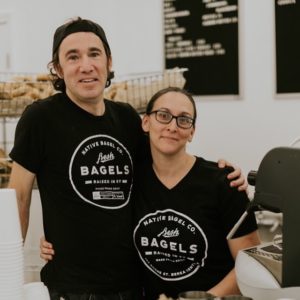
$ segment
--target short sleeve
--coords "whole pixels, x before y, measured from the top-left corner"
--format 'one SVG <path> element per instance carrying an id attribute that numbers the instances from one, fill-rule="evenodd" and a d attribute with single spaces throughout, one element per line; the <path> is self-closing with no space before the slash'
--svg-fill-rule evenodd
<path id="1" fill-rule="evenodd" d="M 21 165 L 28 170 L 34 173 L 37 173 L 42 161 L 44 150 L 45 145 L 44 144 L 45 132 L 44 130 L 47 120 L 43 114 L 40 106 L 38 103 L 34 103 L 26 108 L 18 122 L 16 128 L 14 141 L 14 145 L 9 155 L 11 159 Z"/>

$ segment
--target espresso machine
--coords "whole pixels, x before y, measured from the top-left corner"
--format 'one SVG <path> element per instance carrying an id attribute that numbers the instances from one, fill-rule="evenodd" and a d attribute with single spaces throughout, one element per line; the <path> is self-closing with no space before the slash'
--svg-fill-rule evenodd
<path id="1" fill-rule="evenodd" d="M 282 213 L 283 222 L 282 229 L 282 237 L 270 243 L 262 244 L 258 246 L 242 250 L 237 255 L 235 267 L 238 284 L 242 294 L 251 297 L 255 300 L 275 300 L 281 298 L 287 298 L 296 300 L 300 299 L 300 148 L 280 147 L 273 149 L 267 153 L 261 162 L 258 171 L 251 171 L 248 175 L 248 183 L 255 186 L 254 197 L 245 213 L 251 209 L 260 210 L 267 210 L 276 213 Z"/>

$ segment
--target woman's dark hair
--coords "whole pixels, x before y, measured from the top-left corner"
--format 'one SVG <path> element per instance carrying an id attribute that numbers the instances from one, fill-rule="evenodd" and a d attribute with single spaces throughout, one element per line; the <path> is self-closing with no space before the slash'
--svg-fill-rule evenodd
<path id="1" fill-rule="evenodd" d="M 52 84 L 56 90 L 64 92 L 66 88 L 65 83 L 63 79 L 59 78 L 54 68 L 59 66 L 59 49 L 60 45 L 64 38 L 73 33 L 78 32 L 91 32 L 95 34 L 99 37 L 103 44 L 107 58 L 111 58 L 111 51 L 107 40 L 104 31 L 100 25 L 92 21 L 84 19 L 78 17 L 66 23 L 57 28 L 54 35 L 53 42 L 52 55 L 52 59 L 47 65 L 49 70 L 52 77 Z M 113 72 L 109 72 L 105 88 L 111 84 L 111 79 L 115 77 Z"/>
<path id="2" fill-rule="evenodd" d="M 146 110 L 146 114 L 150 114 L 152 112 L 153 108 L 154 105 L 157 99 L 161 97 L 161 96 L 170 92 L 174 92 L 183 94 L 184 95 L 189 99 L 193 106 L 194 112 L 194 117 L 193 115 L 194 120 L 193 127 L 195 126 L 195 122 L 197 117 L 197 113 L 196 106 L 195 102 L 191 93 L 184 89 L 176 87 L 169 87 L 162 89 L 155 93 L 151 98 L 147 105 Z"/>

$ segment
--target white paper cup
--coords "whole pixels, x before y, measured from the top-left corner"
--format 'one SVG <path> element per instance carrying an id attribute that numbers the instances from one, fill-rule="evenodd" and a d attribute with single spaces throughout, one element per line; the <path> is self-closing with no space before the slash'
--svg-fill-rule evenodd
<path id="1" fill-rule="evenodd" d="M 22 241 L 22 237 L 17 202 L 16 193 L 14 189 L 0 189 L 0 249 L 1 247 L 1 243 L 6 243 Z"/>
<path id="2" fill-rule="evenodd" d="M 217 300 L 254 300 L 251 298 L 246 296 L 238 295 L 228 295 L 226 296 L 214 298 Z"/>
<path id="3" fill-rule="evenodd" d="M 19 241 L 7 242 L 3 242 L 2 240 L 1 245 L 1 249 L 0 247 L 1 251 L 2 249 L 6 250 L 4 249 L 18 248 L 23 247 L 23 241 L 21 240 L 17 240 Z"/>
<path id="4" fill-rule="evenodd" d="M 11 300 L 17 300 L 15 299 L 19 300 L 23 299 L 22 289 L 21 288 L 19 289 L 15 289 L 11 292 L 2 293 L 2 290 L 0 293 L 0 299 Z"/>
<path id="5" fill-rule="evenodd" d="M 180 300 L 208 300 L 215 299 L 215 297 L 211 294 L 204 291 L 187 291 L 185 292 L 179 293 L 178 298 Z"/>
<path id="6" fill-rule="evenodd" d="M 30 283 L 23 284 L 24 300 L 50 300 L 50 297 L 48 289 L 44 284 L 43 282 L 32 282 Z"/>

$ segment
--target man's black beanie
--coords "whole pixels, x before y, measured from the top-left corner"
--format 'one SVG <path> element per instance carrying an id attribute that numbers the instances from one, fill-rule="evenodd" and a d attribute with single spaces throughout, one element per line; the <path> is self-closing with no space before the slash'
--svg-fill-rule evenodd
<path id="1" fill-rule="evenodd" d="M 53 40 L 52 57 L 54 57 L 54 54 L 57 52 L 60 45 L 63 40 L 69 35 L 73 33 L 80 32 L 91 32 L 95 34 L 100 38 L 108 52 L 109 57 L 111 55 L 111 51 L 104 31 L 102 27 L 96 23 L 92 21 L 85 19 L 78 18 L 78 19 L 72 21 L 62 25 L 56 29 Z"/>

